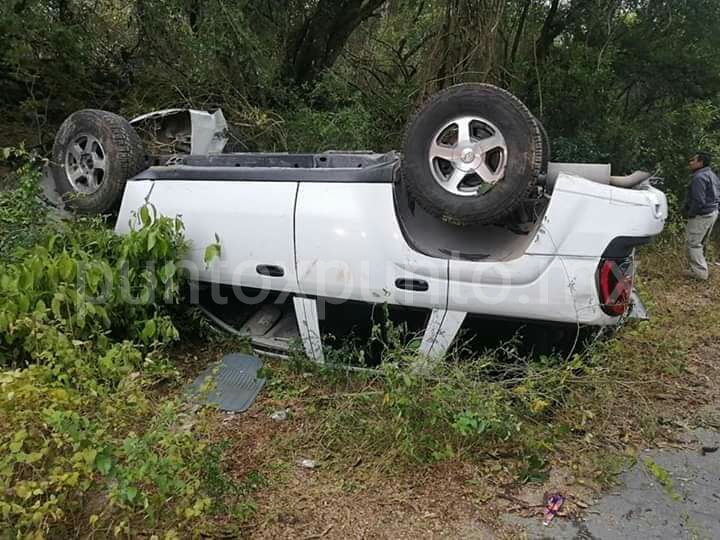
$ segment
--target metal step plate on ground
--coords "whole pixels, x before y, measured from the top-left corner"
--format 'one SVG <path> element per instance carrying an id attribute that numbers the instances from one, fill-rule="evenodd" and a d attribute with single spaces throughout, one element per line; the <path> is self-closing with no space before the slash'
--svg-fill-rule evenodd
<path id="1" fill-rule="evenodd" d="M 189 389 L 190 394 L 203 395 L 205 402 L 216 406 L 221 410 L 231 412 L 244 412 L 252 405 L 266 381 L 257 377 L 257 371 L 262 367 L 262 363 L 257 357 L 240 354 L 230 354 L 223 357 L 219 364 L 209 367 L 193 382 Z M 206 396 L 201 393 L 206 382 L 210 382 L 212 387 Z"/>

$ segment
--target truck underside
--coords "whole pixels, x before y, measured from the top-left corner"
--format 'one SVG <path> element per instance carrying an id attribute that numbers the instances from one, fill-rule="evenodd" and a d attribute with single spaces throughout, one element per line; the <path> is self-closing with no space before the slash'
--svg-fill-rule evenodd
<path id="1" fill-rule="evenodd" d="M 665 196 L 649 184 L 646 172 L 618 178 L 610 175 L 610 165 L 550 163 L 550 141 L 540 122 L 516 96 L 487 84 L 465 84 L 448 88 L 430 98 L 407 123 L 402 153 L 330 152 L 315 154 L 263 153 L 226 153 L 229 133 L 223 113 L 176 109 L 148 113 L 129 122 L 111 112 L 80 110 L 65 121 L 58 132 L 51 162 L 55 185 L 67 204 L 84 213 L 103 213 L 120 207 L 115 231 L 122 235 L 137 223 L 137 210 L 149 204 L 158 215 L 181 216 L 191 248 L 184 263 L 205 297 L 197 300 L 217 327 L 252 338 L 258 347 L 284 354 L 298 337 L 307 355 L 320 362 L 324 358 L 321 328 L 326 306 L 381 306 L 417 314 L 419 351 L 427 356 L 443 355 L 471 316 L 575 325 L 615 326 L 632 301 L 633 250 L 661 232 L 668 212 Z M 225 304 L 217 299 L 218 288 L 228 290 L 243 304 L 222 315 Z M 216 245 L 217 258 L 206 260 L 206 246 Z"/>
<path id="2" fill-rule="evenodd" d="M 189 258 L 194 264 L 197 281 L 231 287 L 245 305 L 230 321 L 231 328 L 252 338 L 256 346 L 278 353 L 286 353 L 294 338 L 300 338 L 308 355 L 322 361 L 322 304 L 343 301 L 383 304 L 424 310 L 426 323 L 422 332 L 421 351 L 434 356 L 445 353 L 470 314 L 511 319 L 600 326 L 616 324 L 618 316 L 606 314 L 598 303 L 596 275 L 603 253 L 616 238 L 629 237 L 623 257 L 661 230 L 667 210 L 664 200 L 648 185 L 627 190 L 558 171 L 551 187 L 529 200 L 526 220 L 503 224 L 460 227 L 425 212 L 404 192 L 398 154 L 332 153 L 316 154 L 232 154 L 178 157 L 169 165 L 152 167 L 128 182 L 119 215 L 117 232 L 126 232 L 136 209 L 149 202 L 163 215 L 182 215 L 192 247 Z M 204 248 L 216 237 L 222 245 L 222 259 L 206 267 L 203 261 Z M 564 165 L 559 170 L 589 169 L 588 176 L 598 175 L 602 166 Z M 220 315 L 217 324 L 229 320 Z"/>

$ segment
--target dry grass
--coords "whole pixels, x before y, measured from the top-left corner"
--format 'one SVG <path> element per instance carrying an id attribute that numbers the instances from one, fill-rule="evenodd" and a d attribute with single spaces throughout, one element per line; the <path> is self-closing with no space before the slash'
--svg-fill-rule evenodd
<path id="1" fill-rule="evenodd" d="M 217 439 L 230 441 L 231 468 L 238 479 L 258 470 L 270 482 L 253 495 L 257 509 L 244 532 L 256 538 L 420 538 L 453 537 L 476 538 L 516 538 L 521 533 L 499 519 L 505 511 L 538 516 L 545 491 L 559 489 L 569 497 L 564 510 L 567 516 L 581 511 L 643 447 L 683 445 L 678 434 L 690 425 L 719 425 L 716 404 L 720 403 L 720 314 L 715 301 L 720 291 L 720 268 L 716 268 L 709 283 L 692 282 L 682 276 L 684 261 L 680 242 L 658 244 L 642 254 L 639 287 L 652 312 L 652 322 L 628 325 L 613 338 L 594 347 L 582 360 L 585 369 L 571 370 L 560 386 L 552 386 L 551 407 L 535 417 L 526 410 L 516 411 L 524 424 L 521 435 L 500 443 L 489 437 L 489 444 L 468 444 L 436 459 L 421 459 L 393 446 L 393 441 L 424 443 L 423 437 L 404 439 L 398 435 L 402 429 L 414 429 L 416 434 L 436 436 L 438 441 L 458 441 L 427 426 L 414 426 L 388 413 L 388 395 L 398 390 L 380 377 L 319 372 L 308 367 L 270 361 L 273 373 L 257 404 L 245 415 L 218 415 Z M 272 422 L 268 414 L 281 408 L 291 409 L 288 422 Z M 319 467 L 309 470 L 297 465 L 300 459 L 315 459 Z M 542 382 L 546 371 L 535 369 L 531 374 Z M 522 379 L 505 388 L 510 396 Z"/>

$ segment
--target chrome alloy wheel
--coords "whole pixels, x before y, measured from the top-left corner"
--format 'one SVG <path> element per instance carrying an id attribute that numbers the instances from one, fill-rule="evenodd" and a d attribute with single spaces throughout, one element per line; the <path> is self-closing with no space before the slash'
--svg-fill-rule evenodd
<path id="1" fill-rule="evenodd" d="M 448 121 L 436 134 L 431 143 L 428 156 L 432 173 L 435 180 L 446 191 L 461 196 L 475 196 L 484 193 L 504 178 L 507 162 L 507 146 L 504 136 L 498 128 L 486 119 L 474 116 L 465 116 Z"/>
<path id="2" fill-rule="evenodd" d="M 64 161 L 65 171 L 68 180 L 75 192 L 90 195 L 99 190 L 106 176 L 107 163 L 105 151 L 101 142 L 94 136 L 87 134 L 79 134 L 67 148 Z"/>

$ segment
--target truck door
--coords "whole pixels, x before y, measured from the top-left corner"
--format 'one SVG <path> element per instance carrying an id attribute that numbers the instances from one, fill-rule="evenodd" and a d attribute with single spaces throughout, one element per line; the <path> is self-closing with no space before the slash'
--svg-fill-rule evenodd
<path id="1" fill-rule="evenodd" d="M 299 187 L 296 212 L 296 238 L 297 268 L 300 291 L 306 295 L 343 300 L 358 300 L 373 303 L 384 303 L 434 309 L 447 307 L 448 260 L 430 257 L 411 250 L 403 236 L 395 214 L 391 183 L 335 182 L 302 182 Z"/>
<path id="2" fill-rule="evenodd" d="M 180 215 L 184 224 L 186 237 L 191 241 L 190 262 L 198 269 L 200 280 L 267 290 L 297 292 L 294 252 L 293 217 L 298 182 L 189 180 L 175 179 L 156 179 L 149 200 L 161 214 L 171 217 Z M 220 257 L 207 265 L 203 259 L 206 247 L 216 241 L 216 234 L 220 245 Z"/>

